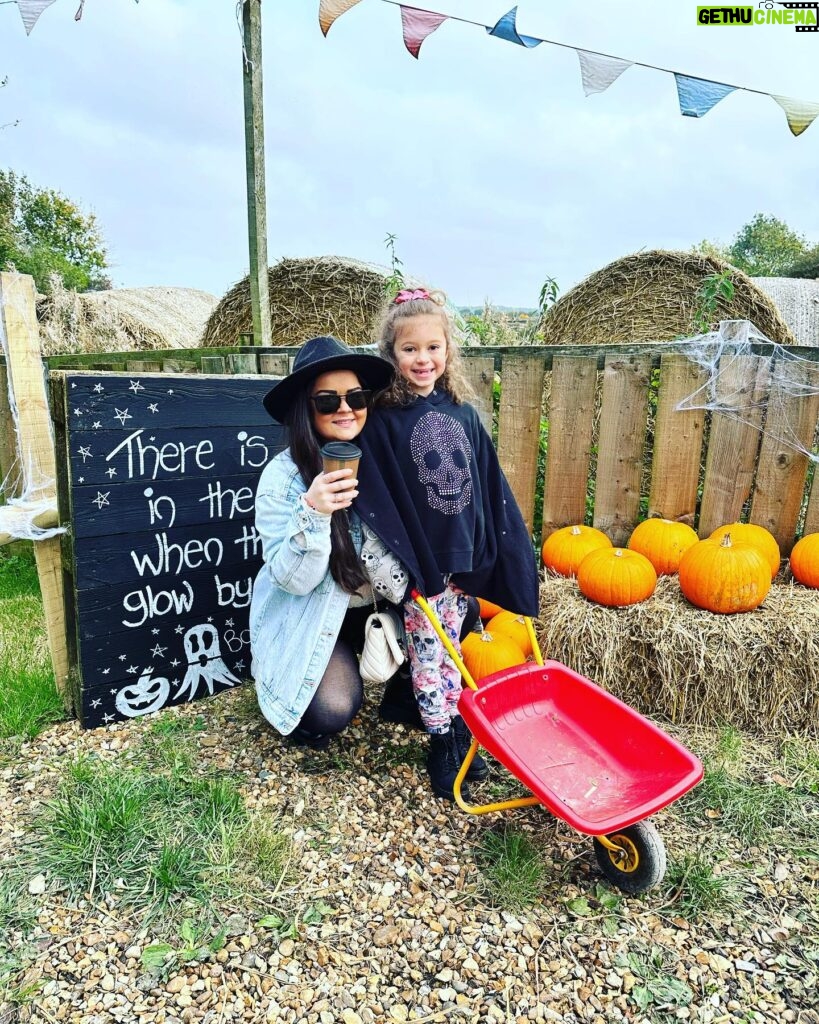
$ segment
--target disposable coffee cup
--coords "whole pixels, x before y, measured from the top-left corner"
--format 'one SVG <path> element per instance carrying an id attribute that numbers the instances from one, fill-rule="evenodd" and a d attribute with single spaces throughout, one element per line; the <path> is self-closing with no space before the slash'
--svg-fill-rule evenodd
<path id="1" fill-rule="evenodd" d="M 354 444 L 347 442 L 328 442 L 321 449 L 324 471 L 326 473 L 349 468 L 353 470 L 352 479 L 356 479 L 360 457 L 362 453 L 360 448 Z"/>

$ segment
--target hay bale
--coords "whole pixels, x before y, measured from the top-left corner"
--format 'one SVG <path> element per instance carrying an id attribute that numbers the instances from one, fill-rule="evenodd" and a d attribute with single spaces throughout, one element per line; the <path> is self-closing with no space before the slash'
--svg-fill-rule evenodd
<path id="1" fill-rule="evenodd" d="M 715 319 L 748 319 L 770 340 L 788 345 L 796 344 L 796 340 L 769 297 L 746 275 L 717 258 L 696 253 L 653 250 L 626 256 L 593 273 L 557 301 L 542 318 L 544 344 L 554 345 L 651 343 L 689 337 L 698 333 L 695 323 L 699 302 L 698 293 L 705 277 L 729 271 L 734 287 L 734 297 L 730 303 L 721 302 Z"/>
<path id="2" fill-rule="evenodd" d="M 758 733 L 791 731 L 819 734 L 819 595 L 788 580 L 776 579 L 762 607 L 750 613 L 718 615 L 695 608 L 681 595 L 676 577 L 660 576 L 655 594 L 645 602 L 622 609 L 607 608 L 588 601 L 580 593 L 575 580 L 547 574 L 541 587 L 540 618 L 534 625 L 544 656 L 561 662 L 599 684 L 642 713 L 681 724 L 720 727 L 728 723 L 737 728 Z"/>
<path id="3" fill-rule="evenodd" d="M 274 346 L 296 346 L 313 336 L 330 333 L 351 345 L 368 344 L 374 340 L 375 329 L 385 300 L 386 282 L 390 272 L 385 268 L 337 256 L 325 256 L 314 258 L 286 258 L 269 268 L 269 282 L 272 336 L 269 343 Z M 239 334 L 252 332 L 252 315 L 249 277 L 245 277 L 230 289 L 219 302 L 206 323 L 199 343 L 204 347 L 234 346 L 240 343 Z"/>
<path id="4" fill-rule="evenodd" d="M 36 306 L 44 355 L 95 352 L 142 351 L 161 349 L 183 349 L 196 347 L 206 322 L 217 302 L 216 297 L 206 292 L 193 289 L 168 287 L 151 287 L 139 289 L 121 289 L 82 293 L 66 290 L 56 281 L 51 295 L 40 299 Z"/>
<path id="5" fill-rule="evenodd" d="M 780 315 L 793 333 L 797 344 L 809 347 L 819 347 L 819 280 L 776 277 L 755 277 L 751 279 L 768 297 L 775 305 Z"/>

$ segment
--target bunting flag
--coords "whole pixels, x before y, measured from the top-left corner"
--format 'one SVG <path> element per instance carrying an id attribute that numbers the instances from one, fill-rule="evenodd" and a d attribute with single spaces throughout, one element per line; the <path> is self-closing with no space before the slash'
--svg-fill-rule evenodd
<path id="1" fill-rule="evenodd" d="M 492 28 L 486 27 L 487 34 L 530 48 L 539 45 L 543 40 L 533 37 L 520 35 L 516 28 L 516 18 L 517 6 L 515 6 L 496 23 Z"/>
<path id="2" fill-rule="evenodd" d="M 789 97 L 770 94 L 780 107 L 784 110 L 790 130 L 794 136 L 798 136 L 808 128 L 819 115 L 819 103 L 805 101 Z"/>
<path id="3" fill-rule="evenodd" d="M 402 29 L 405 46 L 412 56 L 418 59 L 421 46 L 424 40 L 442 24 L 448 17 L 444 15 L 412 8 L 401 6 Z"/>
<path id="4" fill-rule="evenodd" d="M 337 18 L 349 10 L 359 2 L 359 0 L 320 0 L 319 19 L 321 30 L 326 38 L 330 28 Z"/>
<path id="5" fill-rule="evenodd" d="M 685 116 L 700 117 L 707 113 L 722 99 L 730 93 L 736 90 L 735 86 L 710 81 L 699 78 L 686 76 L 675 72 L 674 76 L 676 84 L 681 114 Z"/>
<path id="6" fill-rule="evenodd" d="M 29 35 L 41 14 L 47 8 L 55 1 L 53 0 L 17 0 L 18 7 L 24 24 L 27 36 Z"/>
<path id="7" fill-rule="evenodd" d="M 81 20 L 85 3 L 85 0 L 80 0 L 79 6 L 75 14 L 74 19 L 77 22 Z"/>
<path id="8" fill-rule="evenodd" d="M 626 69 L 632 66 L 633 62 L 619 58 L 607 56 L 583 50 L 576 49 L 580 65 L 583 89 L 586 96 L 605 91 Z"/>

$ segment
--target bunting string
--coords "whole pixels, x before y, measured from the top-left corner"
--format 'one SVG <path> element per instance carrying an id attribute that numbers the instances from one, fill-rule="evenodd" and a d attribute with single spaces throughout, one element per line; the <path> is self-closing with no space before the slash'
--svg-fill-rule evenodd
<path id="1" fill-rule="evenodd" d="M 645 62 L 630 60 L 614 55 L 584 49 L 556 40 L 521 34 L 517 28 L 517 6 L 513 7 L 492 26 L 459 16 L 443 14 L 412 6 L 397 0 L 379 0 L 400 9 L 404 43 L 410 54 L 418 59 L 422 42 L 446 21 L 450 20 L 483 28 L 488 35 L 528 48 L 533 48 L 543 43 L 574 51 L 578 57 L 584 94 L 588 96 L 605 91 L 630 67 L 641 67 L 670 74 L 674 77 L 681 115 L 701 118 L 730 93 L 740 91 L 771 97 L 784 111 L 789 128 L 794 137 L 802 134 L 819 115 L 819 103 L 787 97 L 740 85 L 709 80 Z M 362 0 L 320 0 L 319 19 L 325 37 L 335 20 Z"/>

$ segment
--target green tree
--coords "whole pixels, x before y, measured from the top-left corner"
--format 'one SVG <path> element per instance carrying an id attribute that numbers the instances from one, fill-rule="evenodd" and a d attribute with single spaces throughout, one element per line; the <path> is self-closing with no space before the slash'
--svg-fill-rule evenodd
<path id="1" fill-rule="evenodd" d="M 112 286 L 105 273 L 108 263 L 105 245 L 94 215 L 84 213 L 74 202 L 55 190 L 36 188 L 23 176 L 0 170 L 0 269 L 8 269 L 13 266 L 18 272 L 32 274 L 39 290 L 46 293 L 50 290 L 52 275 L 57 275 L 65 287 L 78 291 L 106 288 Z"/>
<path id="2" fill-rule="evenodd" d="M 758 213 L 741 228 L 728 247 L 706 240 L 696 247 L 696 251 L 721 258 L 751 276 L 790 276 L 795 266 L 803 264 L 812 253 L 816 257 L 816 247 L 811 248 L 805 237 L 792 230 L 786 223 L 773 216 Z"/>

